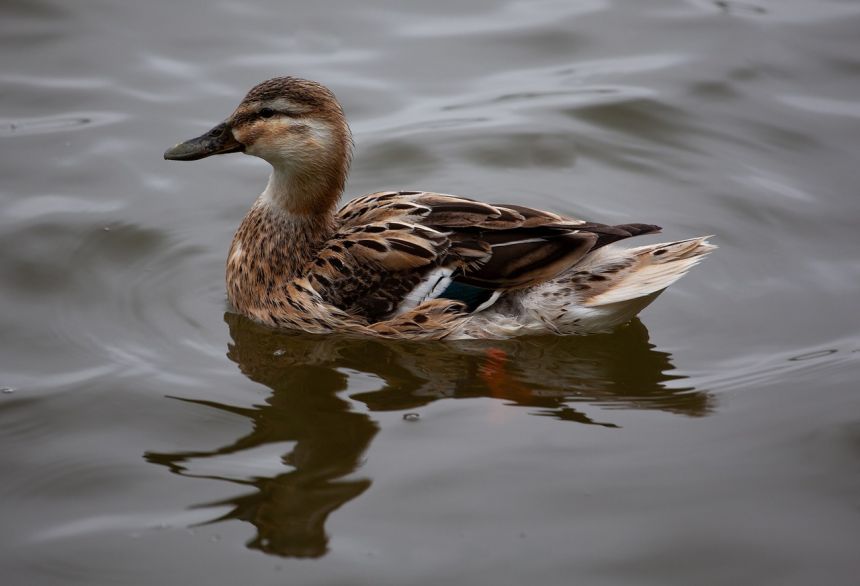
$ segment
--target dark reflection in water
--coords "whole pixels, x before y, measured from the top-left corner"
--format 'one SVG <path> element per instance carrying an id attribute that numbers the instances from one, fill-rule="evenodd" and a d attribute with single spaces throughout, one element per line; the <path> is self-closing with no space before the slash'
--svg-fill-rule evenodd
<path id="1" fill-rule="evenodd" d="M 708 394 L 678 385 L 669 354 L 655 350 L 639 320 L 613 334 L 585 337 L 555 337 L 459 343 L 385 341 L 276 332 L 260 326 L 240 316 L 225 314 L 233 342 L 227 353 L 246 376 L 273 389 L 264 406 L 240 407 L 209 401 L 182 399 L 249 418 L 253 423 L 253 432 L 214 450 L 146 454 L 148 461 L 167 466 L 176 474 L 222 480 L 255 488 L 252 492 L 223 501 L 200 504 L 196 507 L 231 506 L 232 510 L 209 523 L 237 518 L 252 523 L 258 530 L 248 547 L 286 557 L 319 557 L 327 553 L 326 519 L 331 512 L 363 493 L 371 485 L 371 479 L 343 480 L 357 470 L 378 426 L 369 415 L 352 411 L 349 402 L 338 395 L 348 389 L 348 369 L 375 375 L 381 379 L 380 389 L 349 395 L 375 411 L 413 409 L 442 398 L 489 397 L 536 409 L 535 414 L 586 424 L 616 427 L 612 422 L 596 422 L 573 406 L 578 402 L 632 408 L 657 409 L 694 416 L 705 415 L 711 407 Z M 294 469 L 276 476 L 241 479 L 190 473 L 189 462 L 242 452 L 277 442 L 295 442 L 295 447 L 282 461 Z"/>

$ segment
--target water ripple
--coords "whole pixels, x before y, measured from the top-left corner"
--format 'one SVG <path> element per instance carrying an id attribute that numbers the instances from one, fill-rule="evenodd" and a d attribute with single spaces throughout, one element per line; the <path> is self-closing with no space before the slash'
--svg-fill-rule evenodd
<path id="1" fill-rule="evenodd" d="M 0 136 L 10 137 L 70 131 L 85 129 L 117 123 L 128 118 L 126 114 L 106 112 L 77 112 L 66 114 L 24 119 L 0 119 Z"/>
<path id="2" fill-rule="evenodd" d="M 860 118 L 860 102 L 851 102 L 811 96 L 796 96 L 784 96 L 780 98 L 782 102 L 801 110 L 813 113 L 848 117 L 855 118 Z"/>
<path id="3" fill-rule="evenodd" d="M 11 0 L 2 7 L 4 52 L 0 221 L 0 384 L 16 392 L 0 393 L 5 547 L 0 563 L 7 582 L 143 583 L 265 580 L 270 557 L 245 554 L 243 545 L 275 556 L 330 556 L 317 564 L 279 559 L 297 583 L 505 582 L 516 557 L 515 581 L 691 584 L 707 571 L 717 582 L 741 566 L 762 582 L 779 567 L 800 582 L 814 582 L 821 569 L 852 565 L 857 440 L 857 239 L 858 3 L 838 0 L 496 1 L 284 3 L 268 0 L 152 4 Z M 563 211 L 598 221 L 662 223 L 671 239 L 715 231 L 722 249 L 670 290 L 630 327 L 604 337 L 526 339 L 487 344 L 418 344 L 277 333 L 225 312 L 224 261 L 231 232 L 264 183 L 267 169 L 237 155 L 177 167 L 160 160 L 165 147 L 224 118 L 251 84 L 281 73 L 319 79 L 337 92 L 351 121 L 357 149 L 348 195 L 386 188 L 424 188 Z M 208 521 L 229 536 L 219 546 L 191 539 L 186 526 Z M 687 565 L 661 555 L 688 545 Z M 486 554 L 478 565 L 458 535 Z M 721 548 L 735 530 L 744 547 Z M 370 561 L 368 542 L 386 563 Z"/>
<path id="4" fill-rule="evenodd" d="M 519 31 L 530 28 L 540 28 L 555 25 L 562 19 L 574 18 L 605 10 L 609 5 L 606 0 L 580 0 L 574 3 L 566 0 L 535 0 L 523 2 L 511 2 L 505 3 L 493 13 L 483 13 L 472 15 L 462 15 L 456 19 L 445 17 L 435 18 L 426 14 L 420 21 L 410 20 L 404 23 L 399 14 L 397 32 L 408 37 L 440 37 L 483 34 L 497 34 L 509 31 Z"/>
<path id="5" fill-rule="evenodd" d="M 859 360 L 857 349 L 860 344 L 854 339 L 834 340 L 827 349 L 818 346 L 738 358 L 724 364 L 720 372 L 707 375 L 694 377 L 697 383 L 714 392 L 728 392 L 752 389 L 776 380 L 786 380 L 801 373 L 829 371 L 844 365 L 857 364 Z"/>

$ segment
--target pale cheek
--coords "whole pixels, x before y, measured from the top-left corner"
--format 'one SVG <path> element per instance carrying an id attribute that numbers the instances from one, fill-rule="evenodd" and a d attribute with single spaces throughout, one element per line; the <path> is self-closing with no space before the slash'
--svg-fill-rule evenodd
<path id="1" fill-rule="evenodd" d="M 267 137 L 265 148 L 261 149 L 265 156 L 285 160 L 301 160 L 307 158 L 311 151 L 315 150 L 315 145 L 309 141 L 305 135 L 293 133 Z"/>
<path id="2" fill-rule="evenodd" d="M 278 160 L 283 161 L 287 160 L 298 161 L 313 159 L 329 151 L 332 146 L 332 133 L 328 125 L 314 121 L 282 119 L 264 124 L 257 124 L 240 132 L 234 131 L 234 137 L 245 145 L 245 153 L 272 161 Z"/>

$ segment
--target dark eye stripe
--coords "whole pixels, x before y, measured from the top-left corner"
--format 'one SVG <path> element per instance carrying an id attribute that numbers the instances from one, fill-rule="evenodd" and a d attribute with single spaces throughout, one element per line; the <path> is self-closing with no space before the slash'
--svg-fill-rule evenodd
<path id="1" fill-rule="evenodd" d="M 265 107 L 256 113 L 256 116 L 262 118 L 271 118 L 277 115 L 281 115 L 293 118 L 299 117 L 301 115 L 293 111 L 279 110 L 275 110 L 271 108 Z"/>
<path id="2" fill-rule="evenodd" d="M 275 110 L 271 108 L 263 108 L 257 111 L 244 112 L 235 116 L 232 120 L 232 126 L 239 126 L 251 123 L 257 120 L 271 118 L 278 115 L 293 118 L 300 118 L 302 114 L 292 111 Z M 271 115 L 267 114 L 272 111 Z M 263 115 L 264 111 L 267 115 Z"/>

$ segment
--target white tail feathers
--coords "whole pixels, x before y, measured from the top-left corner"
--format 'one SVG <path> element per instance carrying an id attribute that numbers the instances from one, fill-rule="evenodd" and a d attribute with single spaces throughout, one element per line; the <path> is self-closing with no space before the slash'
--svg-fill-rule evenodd
<path id="1" fill-rule="evenodd" d="M 585 296 L 581 303 L 588 307 L 598 307 L 648 297 L 658 293 L 679 279 L 691 268 L 700 262 L 705 255 L 718 248 L 706 241 L 711 236 L 705 236 L 680 241 L 650 245 L 627 249 L 608 246 L 595 252 L 592 258 L 585 259 L 589 266 L 585 267 L 583 262 L 576 268 L 602 274 L 602 267 L 621 264 L 627 265 L 607 280 L 606 286 L 592 296 Z"/>

